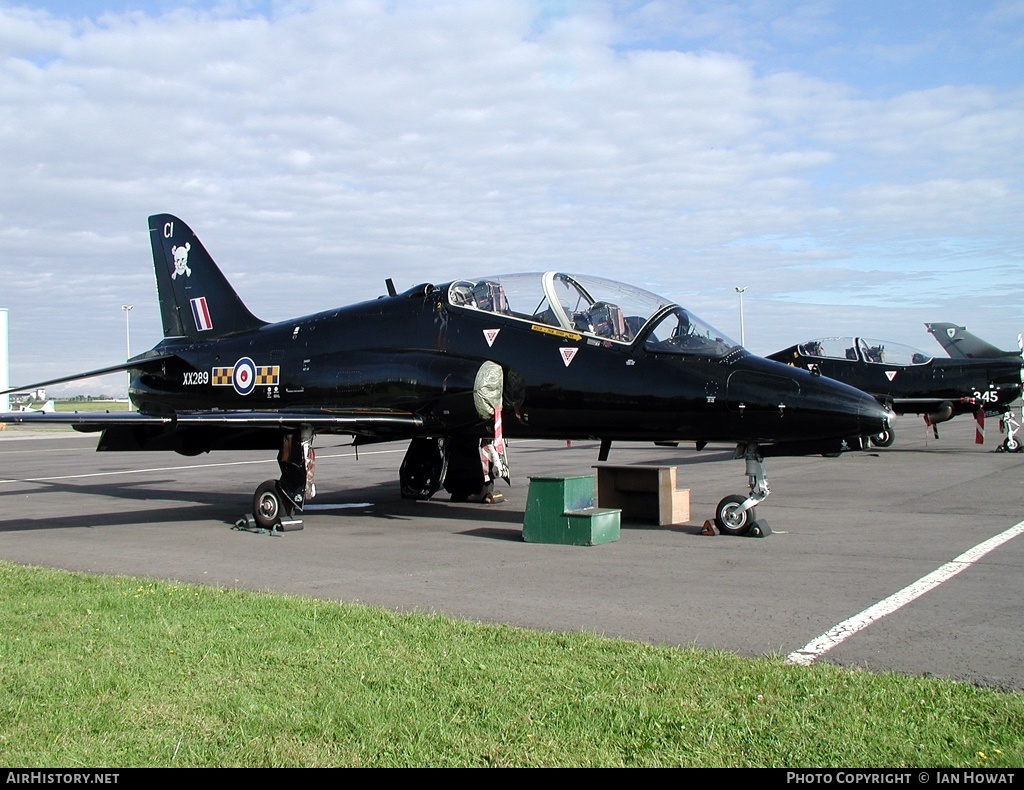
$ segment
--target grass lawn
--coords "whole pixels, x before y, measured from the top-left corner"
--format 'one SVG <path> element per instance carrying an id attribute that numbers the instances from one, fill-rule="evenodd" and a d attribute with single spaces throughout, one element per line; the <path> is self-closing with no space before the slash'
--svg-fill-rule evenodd
<path id="1" fill-rule="evenodd" d="M 728 653 L 654 646 L 582 633 L 537 632 L 423 614 L 405 615 L 358 605 L 113 576 L 95 576 L 0 563 L 0 662 L 0 764 L 23 767 L 250 766 L 415 767 L 941 767 L 1024 767 L 1024 696 L 941 680 L 826 666 L 790 667 L 779 657 L 747 660 Z"/>

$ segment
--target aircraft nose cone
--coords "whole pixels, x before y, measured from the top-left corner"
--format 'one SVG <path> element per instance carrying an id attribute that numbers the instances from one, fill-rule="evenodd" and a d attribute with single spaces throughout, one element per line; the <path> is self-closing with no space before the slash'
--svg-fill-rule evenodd
<path id="1" fill-rule="evenodd" d="M 736 426 L 760 421 L 765 433 L 780 441 L 839 440 L 877 435 L 892 427 L 892 412 L 871 396 L 851 386 L 789 366 L 769 361 L 758 367 L 756 360 L 748 360 L 748 367 L 733 372 L 728 381 L 729 406 L 734 412 Z"/>
<path id="2" fill-rule="evenodd" d="M 863 432 L 864 435 L 874 435 L 889 430 L 893 427 L 895 420 L 895 413 L 889 408 L 881 405 L 875 398 L 868 396 L 870 401 L 874 402 L 875 406 L 869 406 L 869 411 L 864 420 L 865 428 Z"/>
<path id="3" fill-rule="evenodd" d="M 852 387 L 830 379 L 819 378 L 816 383 L 812 378 L 812 385 L 819 384 L 823 391 L 812 396 L 823 401 L 823 405 L 833 414 L 837 426 L 841 426 L 851 436 L 870 436 L 878 434 L 891 428 L 894 416 L 893 412 L 872 396 Z"/>

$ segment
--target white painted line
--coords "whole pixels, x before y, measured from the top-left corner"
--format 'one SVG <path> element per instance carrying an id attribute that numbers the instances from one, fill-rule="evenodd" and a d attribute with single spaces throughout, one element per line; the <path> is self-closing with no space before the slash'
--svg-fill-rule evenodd
<path id="1" fill-rule="evenodd" d="M 44 482 L 95 477 L 112 476 L 152 472 L 162 472 L 244 465 L 271 463 L 276 463 L 276 459 L 260 459 L 260 460 L 213 463 L 115 471 L 72 475 L 15 479 L 0 479 L 0 484 L 6 484 L 32 482 Z M 352 457 L 357 458 L 362 455 L 392 454 L 407 451 L 405 447 L 399 449 L 370 451 L 362 450 L 345 453 L 329 454 L 316 453 L 316 459 Z M 515 443 L 538 443 L 545 440 L 521 440 L 517 439 Z M 52 451 L 66 452 L 55 447 Z"/>
<path id="2" fill-rule="evenodd" d="M 225 462 L 139 469 L 134 469 L 70 475 L 16 479 L 0 479 L 0 484 L 53 481 L 134 474 L 143 474 L 153 472 L 163 472 L 258 464 L 277 463 L 276 459 L 262 459 L 260 460 Z M 356 457 L 356 452 L 335 454 L 317 454 L 317 460 L 321 459 L 345 457 Z M 393 450 L 361 451 L 360 455 L 369 455 L 405 452 L 405 448 Z"/>
<path id="3" fill-rule="evenodd" d="M 827 652 L 872 623 L 903 607 L 969 567 L 990 552 L 1024 531 L 1024 520 L 1003 532 L 968 550 L 931 573 L 860 613 L 840 623 L 802 648 L 789 654 L 785 661 L 790 664 L 808 665 Z"/>
<path id="4" fill-rule="evenodd" d="M 303 508 L 303 512 L 316 511 L 322 511 L 348 509 L 354 509 L 372 507 L 374 503 L 366 502 L 360 503 L 349 503 L 327 504 L 306 504 Z"/>

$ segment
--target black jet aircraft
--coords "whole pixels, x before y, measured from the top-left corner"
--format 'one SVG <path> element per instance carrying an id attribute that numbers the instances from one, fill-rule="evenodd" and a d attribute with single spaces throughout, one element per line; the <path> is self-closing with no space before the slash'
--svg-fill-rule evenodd
<path id="1" fill-rule="evenodd" d="M 743 535 L 754 525 L 754 507 L 769 494 L 763 459 L 771 455 L 835 454 L 889 428 L 890 413 L 874 399 L 851 387 L 754 356 L 677 304 L 641 289 L 602 279 L 555 272 L 488 277 L 416 286 L 399 293 L 387 279 L 387 294 L 373 300 L 276 323 L 261 321 L 248 310 L 192 230 L 178 218 L 164 213 L 148 218 L 164 337 L 155 347 L 121 364 L 27 386 L 32 388 L 125 370 L 130 372 L 130 396 L 136 410 L 116 413 L 3 414 L 2 422 L 67 422 L 80 431 L 101 431 L 98 451 L 171 450 L 190 455 L 221 449 L 277 450 L 281 479 L 264 481 L 254 493 L 253 516 L 261 527 L 275 529 L 313 497 L 314 435 L 351 435 L 354 445 L 395 440 L 410 442 L 399 472 L 402 496 L 425 500 L 443 488 L 456 499 L 487 499 L 498 476 L 509 482 L 505 438 L 600 439 L 603 461 L 612 441 L 730 442 L 745 460 L 750 494 L 724 497 L 715 511 L 720 532 Z"/>
<path id="2" fill-rule="evenodd" d="M 1022 367 L 1020 355 L 990 359 L 936 359 L 910 346 L 860 337 L 830 337 L 810 341 L 789 347 L 768 357 L 854 386 L 874 396 L 897 414 L 920 414 L 938 438 L 937 424 L 962 414 L 973 414 L 978 422 L 977 442 L 983 441 L 985 414 L 1002 414 L 1022 393 Z M 894 429 L 890 427 L 870 439 L 875 446 L 888 447 L 895 441 Z"/>

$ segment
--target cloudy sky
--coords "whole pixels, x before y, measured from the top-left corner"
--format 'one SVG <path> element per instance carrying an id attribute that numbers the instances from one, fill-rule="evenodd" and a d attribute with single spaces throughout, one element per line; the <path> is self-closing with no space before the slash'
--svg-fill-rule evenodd
<path id="1" fill-rule="evenodd" d="M 466 276 L 557 269 L 631 282 L 674 299 L 738 340 L 741 286 L 746 347 L 762 355 L 813 337 L 859 333 L 943 354 L 922 324 L 952 320 L 1006 349 L 1024 328 L 1024 12 L 1023 0 L 748 0 L 351 0 L 238 2 L 151 0 L 0 1 L 0 307 L 9 308 L 11 385 L 19 385 L 124 361 L 127 303 L 132 354 L 157 344 L 161 333 L 147 228 L 149 214 L 172 212 L 192 226 L 255 314 L 270 322 L 377 297 L 390 276 L 399 287 Z"/>

